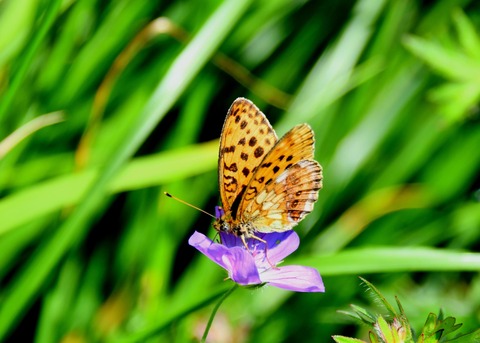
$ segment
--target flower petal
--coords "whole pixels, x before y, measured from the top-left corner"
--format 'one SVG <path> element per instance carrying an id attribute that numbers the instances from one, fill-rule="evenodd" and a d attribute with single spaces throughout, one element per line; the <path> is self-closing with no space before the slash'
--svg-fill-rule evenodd
<path id="1" fill-rule="evenodd" d="M 208 248 L 209 245 L 213 243 L 214 242 L 204 235 L 196 231 L 195 231 L 189 239 L 188 243 L 192 246 L 197 248 L 198 250 L 197 246 L 200 246 L 204 248 Z"/>
<path id="2" fill-rule="evenodd" d="M 232 280 L 241 285 L 252 285 L 261 283 L 261 281 L 257 267 L 253 258 L 244 248 L 239 247 L 235 247 L 229 249 L 228 253 L 223 256 L 225 264 L 229 265 L 229 276 Z"/>
<path id="3" fill-rule="evenodd" d="M 226 246 L 214 242 L 204 235 L 198 232 L 194 232 L 194 234 L 190 237 L 189 244 L 201 252 L 210 259 L 228 271 L 229 277 L 236 282 L 242 285 L 260 284 L 261 282 L 258 271 L 253 258 L 243 247 L 234 247 L 230 248 Z"/>
<path id="4" fill-rule="evenodd" d="M 265 234 L 259 237 L 267 241 L 267 254 L 269 261 L 275 264 L 281 261 L 286 257 L 292 253 L 298 248 L 300 240 L 298 234 L 292 230 L 287 231 Z"/>
<path id="5" fill-rule="evenodd" d="M 271 285 L 280 288 L 300 292 L 324 292 L 325 288 L 320 275 L 316 269 L 302 266 L 283 266 L 285 267 L 273 268 L 262 273 L 261 276 L 262 282 L 267 282 Z"/>
<path id="6" fill-rule="evenodd" d="M 229 264 L 227 264 L 223 261 L 222 257 L 228 252 L 228 248 L 220 244 L 214 242 L 204 235 L 200 233 L 195 231 L 193 235 L 189 239 L 188 243 L 194 247 L 210 259 L 218 264 L 225 269 L 229 271 Z"/>
<path id="7" fill-rule="evenodd" d="M 242 241 L 241 238 L 238 237 L 233 234 L 228 233 L 224 232 L 220 232 L 219 234 L 221 239 L 222 244 L 223 244 L 228 247 L 243 246 L 244 246 Z"/>

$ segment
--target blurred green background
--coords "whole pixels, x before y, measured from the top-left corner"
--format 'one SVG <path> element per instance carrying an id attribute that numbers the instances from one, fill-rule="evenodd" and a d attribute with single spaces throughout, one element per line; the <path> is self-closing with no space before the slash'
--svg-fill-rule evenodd
<path id="1" fill-rule="evenodd" d="M 334 333 L 366 338 L 366 328 L 355 326 L 338 312 L 353 303 L 368 307 L 371 301 L 360 283 L 359 274 L 375 284 L 389 300 L 398 295 L 414 328 L 421 328 L 429 312 L 442 310 L 464 324 L 465 333 L 480 327 L 480 119 L 480 5 L 467 0 L 435 1 L 392 0 L 326 1 L 283 0 L 271 1 L 185 1 L 5 0 L 0 3 L 0 273 L 0 340 L 50 342 L 132 341 L 187 342 L 200 338 L 216 299 L 231 286 L 224 271 L 186 244 L 194 229 L 214 237 L 209 217 L 163 196 L 165 190 L 212 213 L 218 202 L 217 167 L 218 139 L 226 112 L 234 98 L 249 97 L 268 117 L 279 136 L 298 123 L 309 122 L 316 134 L 316 158 L 324 167 L 324 186 L 314 210 L 297 228 L 302 245 L 285 263 L 310 265 L 321 271 L 327 293 L 293 293 L 266 286 L 258 290 L 239 289 L 222 304 L 209 335 L 210 342 L 328 342 Z"/>

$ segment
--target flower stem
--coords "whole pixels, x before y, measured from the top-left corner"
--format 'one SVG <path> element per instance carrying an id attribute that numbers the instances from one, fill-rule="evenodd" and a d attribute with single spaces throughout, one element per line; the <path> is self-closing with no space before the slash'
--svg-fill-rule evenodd
<path id="1" fill-rule="evenodd" d="M 211 314 L 208 322 L 201 340 L 200 341 L 201 343 L 205 343 L 211 326 L 213 322 L 213 320 L 220 306 L 226 298 L 238 288 L 238 284 L 235 283 L 233 287 L 230 289 L 223 295 L 215 306 Z"/>

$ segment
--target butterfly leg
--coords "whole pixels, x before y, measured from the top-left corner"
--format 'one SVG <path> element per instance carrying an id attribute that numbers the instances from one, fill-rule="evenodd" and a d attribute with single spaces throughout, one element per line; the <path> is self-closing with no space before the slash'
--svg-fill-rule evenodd
<path id="1" fill-rule="evenodd" d="M 240 234 L 240 237 L 245 247 L 248 252 L 251 252 L 246 241 L 245 236 L 243 233 L 241 236 Z"/>
<path id="2" fill-rule="evenodd" d="M 259 237 L 254 234 L 254 228 L 252 224 L 250 223 L 243 223 L 245 224 L 238 226 L 238 230 L 235 234 L 240 237 L 247 251 L 251 253 L 247 243 L 246 238 L 251 238 L 261 242 L 265 245 L 265 258 L 272 268 L 276 268 L 276 267 L 268 258 L 268 246 L 267 241 Z"/>
<path id="3" fill-rule="evenodd" d="M 265 257 L 270 266 L 274 269 L 278 268 L 269 260 L 268 255 L 268 248 L 267 241 L 259 237 L 254 235 L 255 234 L 250 234 L 249 237 L 257 240 L 265 244 L 265 249 L 264 254 L 265 252 Z M 242 237 L 242 241 L 246 244 L 243 234 Z M 247 245 L 247 249 L 248 251 L 248 247 Z"/>

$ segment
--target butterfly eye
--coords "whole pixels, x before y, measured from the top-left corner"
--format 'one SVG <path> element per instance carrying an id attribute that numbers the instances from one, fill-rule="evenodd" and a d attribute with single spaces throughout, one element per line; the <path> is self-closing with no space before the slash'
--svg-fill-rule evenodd
<path id="1" fill-rule="evenodd" d="M 230 226 L 227 222 L 223 221 L 222 220 L 220 227 L 220 229 L 221 231 L 229 233 L 231 230 L 230 231 Z"/>

